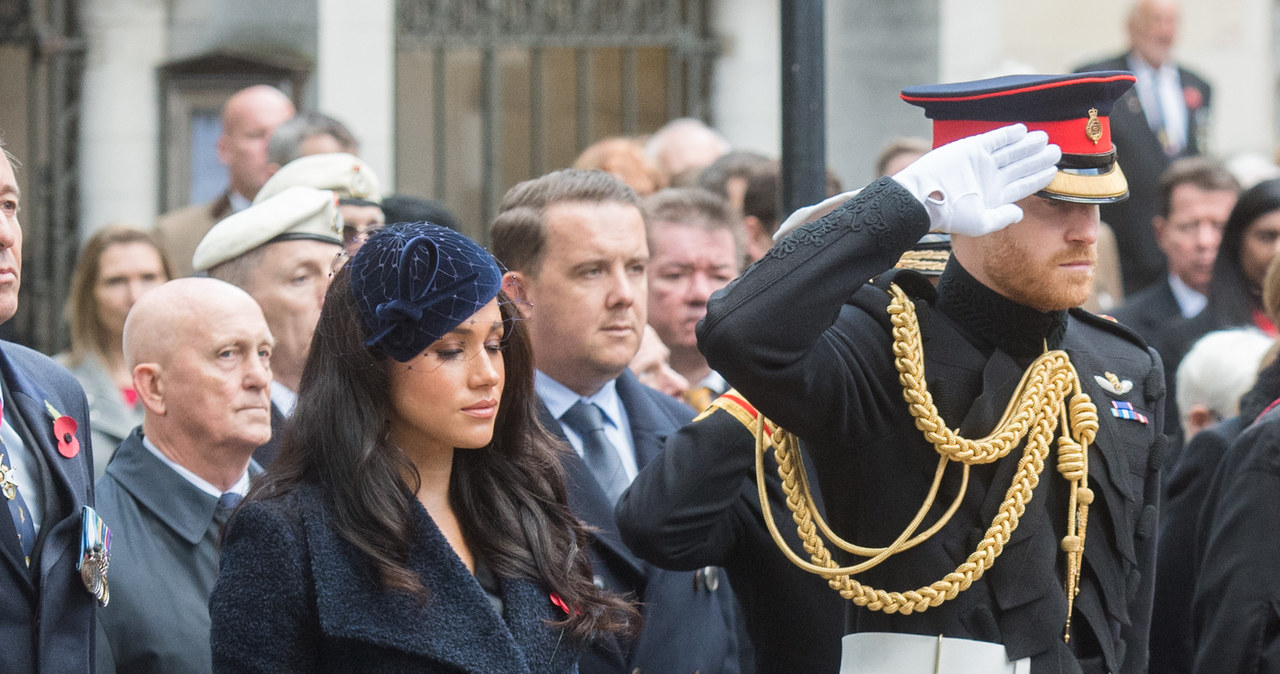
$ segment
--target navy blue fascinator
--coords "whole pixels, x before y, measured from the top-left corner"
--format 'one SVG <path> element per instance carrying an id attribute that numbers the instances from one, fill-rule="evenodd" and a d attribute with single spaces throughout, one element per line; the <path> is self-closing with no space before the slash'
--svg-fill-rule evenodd
<path id="1" fill-rule="evenodd" d="M 496 297 L 502 285 L 502 270 L 491 254 L 463 235 L 444 227 L 424 222 L 389 226 L 373 234 L 350 260 L 350 285 L 368 335 L 365 346 L 378 348 L 397 361 L 406 362 L 421 354 L 428 346 L 456 327 Z"/>

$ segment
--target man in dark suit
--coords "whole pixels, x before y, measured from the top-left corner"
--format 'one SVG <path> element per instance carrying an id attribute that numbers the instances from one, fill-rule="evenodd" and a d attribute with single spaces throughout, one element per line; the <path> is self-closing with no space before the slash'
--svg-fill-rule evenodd
<path id="1" fill-rule="evenodd" d="M 222 528 L 236 502 L 248 491 L 250 476 L 261 471 L 250 456 L 271 434 L 268 387 L 271 380 L 270 353 L 273 340 L 261 310 L 247 293 L 225 282 L 202 277 L 173 280 L 148 293 L 131 310 L 124 328 L 124 349 L 145 414 L 143 423 L 125 439 L 98 485 L 98 505 L 103 518 L 112 524 L 117 551 L 112 566 L 112 603 L 100 613 L 104 638 L 97 643 L 99 661 L 113 660 L 117 672 L 211 672 L 209 597 L 217 577 Z"/>
<path id="2" fill-rule="evenodd" d="M 96 580 L 88 564 L 79 572 L 83 523 L 94 524 L 97 516 L 85 508 L 93 506 L 93 468 L 87 404 L 81 387 L 67 371 L 42 355 L 15 344 L 0 341 L 0 448 L 0 484 L 9 517 L 0 516 L 0 640 L 3 670 L 17 672 L 93 672 L 96 599 L 86 588 Z M 11 157 L 0 145 L 0 323 L 12 318 L 17 308 L 21 270 L 22 231 L 18 219 L 20 197 Z"/>
<path id="3" fill-rule="evenodd" d="M 1131 11 L 1128 22 L 1130 48 L 1126 53 L 1081 67 L 1078 71 L 1129 70 L 1135 73 L 1138 82 L 1113 108 L 1110 119 L 1112 137 L 1130 187 L 1130 197 L 1125 201 L 1101 206 L 1101 217 L 1114 231 L 1119 252 L 1125 294 L 1133 293 L 1156 282 L 1166 269 L 1164 257 L 1157 246 L 1151 224 L 1158 207 L 1158 180 L 1174 159 L 1204 153 L 1209 121 L 1211 87 L 1203 78 L 1173 62 L 1172 55 L 1179 17 L 1178 7 L 1173 0 L 1138 0 Z"/>
<path id="4" fill-rule="evenodd" d="M 336 256 L 341 252 L 341 217 L 337 209 L 334 192 L 295 185 L 218 223 L 202 240 L 193 257 L 194 268 L 245 290 L 261 307 L 276 342 L 272 360 L 271 405 L 273 435 L 253 456 L 266 468 L 277 456 L 284 423 L 292 413 L 298 388 Z"/>
<path id="5" fill-rule="evenodd" d="M 529 322 L 537 370 L 535 383 L 546 425 L 569 442 L 574 451 L 563 453 L 571 509 L 598 533 L 591 543 L 593 566 L 599 585 L 641 601 L 645 625 L 636 640 L 617 649 L 598 644 L 582 656 L 582 672 L 739 672 L 736 618 L 730 588 L 717 568 L 681 573 L 660 570 L 635 557 L 619 538 L 613 506 L 639 469 L 658 458 L 665 437 L 693 418 L 692 410 L 639 382 L 627 367 L 637 350 L 646 321 L 646 266 L 649 258 L 644 221 L 634 191 L 605 172 L 564 170 L 519 184 L 506 193 L 491 231 L 494 255 L 507 267 L 506 288 Z"/>
<path id="6" fill-rule="evenodd" d="M 1159 346 L 1159 332 L 1173 321 L 1197 315 L 1205 306 L 1214 263 L 1224 227 L 1239 194 L 1239 183 L 1218 161 L 1198 157 L 1176 160 L 1160 178 L 1160 212 L 1152 220 L 1155 237 L 1168 262 L 1168 273 L 1151 285 L 1127 297 L 1124 304 L 1112 314 L 1116 319 L 1136 331 L 1152 345 Z"/>
<path id="7" fill-rule="evenodd" d="M 173 266 L 175 276 L 189 276 L 193 273 L 191 256 L 204 235 L 221 219 L 247 208 L 276 167 L 268 161 L 268 144 L 272 133 L 277 126 L 294 116 L 295 109 L 291 100 L 279 90 L 267 85 L 255 85 L 236 92 L 225 103 L 222 112 L 222 133 L 217 142 L 217 157 L 228 169 L 229 186 L 218 198 L 209 203 L 191 205 L 162 214 L 156 221 L 155 231 Z"/>

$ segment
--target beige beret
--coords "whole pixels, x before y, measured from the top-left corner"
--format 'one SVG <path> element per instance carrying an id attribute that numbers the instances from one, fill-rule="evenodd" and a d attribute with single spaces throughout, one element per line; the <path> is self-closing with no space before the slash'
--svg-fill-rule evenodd
<path id="1" fill-rule="evenodd" d="M 197 271 L 204 271 L 244 254 L 261 245 L 276 241 L 299 239 L 319 240 L 341 246 L 343 221 L 333 192 L 302 186 L 295 186 L 284 190 L 277 195 L 221 220 L 206 234 L 196 249 L 192 259 L 193 268 Z"/>
<path id="2" fill-rule="evenodd" d="M 382 196 L 378 177 L 368 165 L 356 156 L 346 153 L 327 153 L 300 157 L 280 168 L 261 189 L 254 200 L 255 204 L 270 198 L 290 187 L 300 185 L 314 188 L 334 191 L 340 199 L 358 199 L 381 203 Z"/>

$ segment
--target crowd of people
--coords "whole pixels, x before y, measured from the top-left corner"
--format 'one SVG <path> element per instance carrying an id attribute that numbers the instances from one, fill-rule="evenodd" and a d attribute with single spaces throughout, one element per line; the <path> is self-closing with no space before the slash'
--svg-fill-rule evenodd
<path id="1" fill-rule="evenodd" d="M 1129 18 L 1130 50 L 1067 75 L 1017 75 L 905 89 L 901 97 L 931 120 L 933 139 L 886 138 L 871 184 L 849 192 L 829 173 L 824 203 L 783 214 L 779 160 L 736 148 L 703 121 L 679 118 L 645 138 L 602 138 L 568 167 L 513 185 L 477 243 L 440 202 L 386 193 L 349 128 L 263 84 L 239 91 L 225 103 L 217 151 L 230 179 L 219 198 L 162 215 L 153 227 L 106 225 L 84 240 L 66 306 L 72 349 L 52 359 L 13 343 L 0 343 L 0 483 L 11 518 L 0 517 L 0 635 L 6 671 L 108 672 L 457 671 L 490 672 L 1280 672 L 1271 531 L 1280 521 L 1280 358 L 1280 170 L 1239 172 L 1208 152 L 1209 82 L 1172 60 L 1179 15 L 1171 0 L 1138 0 Z M 16 312 L 22 243 L 14 156 L 0 161 L 0 320 Z"/>

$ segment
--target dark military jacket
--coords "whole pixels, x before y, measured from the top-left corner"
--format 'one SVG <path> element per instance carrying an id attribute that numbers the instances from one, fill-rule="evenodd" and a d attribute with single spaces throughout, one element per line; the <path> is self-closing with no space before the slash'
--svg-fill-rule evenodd
<path id="1" fill-rule="evenodd" d="M 1010 301 L 981 285 L 953 260 L 934 294 L 923 279 L 912 274 L 889 275 L 917 298 L 927 381 L 944 420 L 968 439 L 983 437 L 996 425 L 1024 370 L 1046 347 L 1066 350 L 1098 409 L 1100 428 L 1089 450 L 1089 485 L 1097 495 L 1089 514 L 1080 592 L 1075 601 L 1070 644 L 1063 642 L 1068 609 L 1064 588 L 1066 562 L 1060 547 L 1067 521 L 1067 482 L 1056 473 L 1054 448 L 1018 527 L 987 574 L 951 601 L 909 615 L 881 613 L 850 605 L 846 627 L 852 632 L 893 632 L 965 638 L 1004 644 L 1010 661 L 1030 657 L 1035 672 L 1146 672 L 1158 497 L 1158 468 L 1163 449 L 1163 374 L 1158 355 L 1125 328 L 1082 311 L 1041 313 Z M 797 229 L 730 286 L 714 297 L 699 331 L 699 345 L 711 365 L 773 421 L 798 435 L 813 454 L 829 518 L 839 534 L 863 546 L 886 546 L 896 538 L 925 500 L 939 458 L 910 418 L 893 362 L 887 292 L 864 282 L 889 268 L 928 228 L 928 216 L 914 197 L 891 179 L 881 179 L 821 219 Z M 864 584 L 890 591 L 914 590 L 943 578 L 973 553 L 1009 488 L 1023 451 L 1021 446 L 993 463 L 973 467 L 967 491 L 955 516 L 936 536 L 857 577 Z M 951 464 L 933 508 L 921 529 L 936 521 L 959 491 L 961 468 Z M 1133 408 L 1127 419 L 1113 415 L 1112 409 Z"/>

